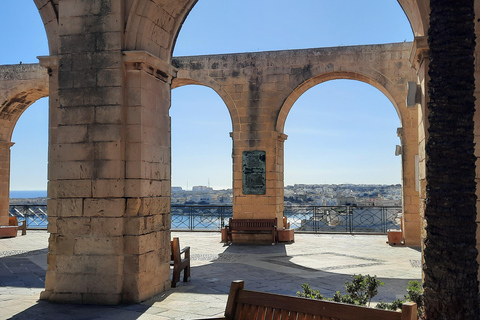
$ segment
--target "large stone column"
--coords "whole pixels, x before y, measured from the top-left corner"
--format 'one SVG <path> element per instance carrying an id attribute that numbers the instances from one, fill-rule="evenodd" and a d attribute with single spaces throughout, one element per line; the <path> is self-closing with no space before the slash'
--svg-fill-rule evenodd
<path id="1" fill-rule="evenodd" d="M 40 298 L 55 302 L 109 304 L 140 302 L 169 287 L 169 258 L 170 134 L 170 121 L 169 116 L 171 71 L 168 65 L 148 54 L 123 52 L 123 1 L 61 1 L 59 8 L 59 56 L 40 59 L 50 71 L 50 120 L 48 205 L 50 238 L 45 289 Z"/>
<path id="2" fill-rule="evenodd" d="M 123 52 L 126 69 L 126 142 L 125 149 L 126 169 L 125 184 L 126 210 L 124 222 L 124 255 L 125 259 L 124 274 L 124 300 L 134 302 L 141 301 L 170 287 L 170 239 L 171 151 L 171 120 L 169 114 L 172 78 L 176 73 L 174 68 L 146 52 Z"/>
<path id="3" fill-rule="evenodd" d="M 8 226 L 9 222 L 9 201 L 10 179 L 10 148 L 15 144 L 10 142 L 4 141 L 0 141 L 0 226 Z"/>

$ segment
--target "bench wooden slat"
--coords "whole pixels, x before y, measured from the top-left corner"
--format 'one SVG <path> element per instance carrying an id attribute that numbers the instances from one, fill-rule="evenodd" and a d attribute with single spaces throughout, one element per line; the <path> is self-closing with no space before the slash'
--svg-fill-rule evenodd
<path id="1" fill-rule="evenodd" d="M 273 318 L 273 314 L 274 310 L 273 308 L 266 307 L 267 312 L 266 313 L 265 320 L 269 320 Z"/>
<path id="2" fill-rule="evenodd" d="M 244 320 L 248 320 L 249 318 L 249 310 L 251 305 L 249 304 L 243 304 L 242 308 L 241 309 L 241 317 L 240 315 L 239 319 Z"/>
<path id="3" fill-rule="evenodd" d="M 278 309 L 273 309 L 273 314 L 271 319 L 266 319 L 269 320 L 280 320 L 281 313 L 280 312 Z"/>
<path id="4" fill-rule="evenodd" d="M 265 306 L 260 306 L 258 310 L 258 314 L 257 315 L 256 320 L 265 320 L 266 309 Z"/>
<path id="5" fill-rule="evenodd" d="M 285 296 L 267 293 L 246 290 L 242 290 L 238 297 L 238 301 L 243 304 L 263 305 L 277 310 L 282 308 L 300 313 L 313 314 L 320 314 L 324 317 L 338 318 L 344 320 L 402 320 L 402 314 L 398 312 L 381 310 L 370 308 L 337 303 L 335 302 L 315 300 L 306 298 L 292 297 L 285 298 Z"/>

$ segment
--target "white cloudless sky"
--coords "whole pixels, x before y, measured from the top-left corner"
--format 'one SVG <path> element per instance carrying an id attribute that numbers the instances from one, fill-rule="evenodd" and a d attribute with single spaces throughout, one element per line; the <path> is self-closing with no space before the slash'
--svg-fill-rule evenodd
<path id="1" fill-rule="evenodd" d="M 340 46 L 411 41 L 413 37 L 409 22 L 396 0 L 297 0 L 199 0 L 187 18 L 178 37 L 174 53 L 175 56 Z M 335 80 L 318 85 L 301 96 L 288 115 L 285 131 L 289 138 L 285 141 L 285 184 L 304 183 L 377 183 L 394 184 L 401 182 L 400 158 L 394 155 L 395 145 L 400 143 L 395 130 L 401 125 L 393 105 L 381 92 L 367 84 L 348 80 Z M 186 86 L 173 90 L 170 114 L 172 118 L 172 186 L 209 185 L 215 188 L 230 188 L 232 184 L 231 137 L 231 121 L 225 104 L 213 90 L 200 86 Z M 11 190 L 46 190 L 46 180 L 48 99 L 42 99 L 26 110 L 16 126 L 12 140 L 15 144 L 11 150 Z M 2 9 L 0 13 L 0 64 L 37 63 L 36 56 L 48 55 L 48 45 L 43 25 L 33 0 L 1 1 Z"/>

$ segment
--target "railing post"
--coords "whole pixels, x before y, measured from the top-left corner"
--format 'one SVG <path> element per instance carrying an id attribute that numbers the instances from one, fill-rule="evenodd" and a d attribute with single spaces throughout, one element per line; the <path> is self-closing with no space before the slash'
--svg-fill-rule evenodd
<path id="1" fill-rule="evenodd" d="M 353 210 L 351 211 L 349 206 L 347 206 L 346 209 L 347 212 L 348 226 L 346 231 L 350 233 L 353 233 Z"/>
<path id="2" fill-rule="evenodd" d="M 189 230 L 193 231 L 193 208 L 191 207 L 189 207 Z"/>
<path id="3" fill-rule="evenodd" d="M 383 227 L 383 232 L 386 233 L 387 233 L 388 215 L 388 211 L 386 207 L 382 207 L 382 211 Z"/>

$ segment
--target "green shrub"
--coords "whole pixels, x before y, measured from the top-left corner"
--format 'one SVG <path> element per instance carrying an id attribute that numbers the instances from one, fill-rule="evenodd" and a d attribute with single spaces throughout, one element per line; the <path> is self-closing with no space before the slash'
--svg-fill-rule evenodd
<path id="1" fill-rule="evenodd" d="M 391 310 L 395 311 L 402 308 L 403 304 L 408 301 L 415 302 L 417 305 L 419 318 L 423 317 L 423 289 L 421 283 L 418 281 L 409 281 L 406 289 L 407 293 L 404 300 L 400 300 L 398 299 L 391 303 L 380 302 L 376 306 L 377 309 Z"/>
<path id="2" fill-rule="evenodd" d="M 378 287 L 385 284 L 373 276 L 368 275 L 364 276 L 360 274 L 358 275 L 354 275 L 351 283 L 347 281 L 345 284 L 346 295 L 342 295 L 338 290 L 333 297 L 326 300 L 364 306 L 368 304 L 369 305 L 372 298 L 378 294 Z M 297 296 L 321 300 L 325 299 L 323 295 L 320 294 L 319 290 L 313 290 L 309 284 L 304 283 L 302 286 L 302 292 L 297 292 Z"/>
<path id="3" fill-rule="evenodd" d="M 297 296 L 314 299 L 331 301 L 350 304 L 363 306 L 370 305 L 372 298 L 378 294 L 378 288 L 385 284 L 376 278 L 378 277 L 368 275 L 364 276 L 360 274 L 352 276 L 352 282 L 345 281 L 345 290 L 346 292 L 343 296 L 338 290 L 332 298 L 326 298 L 317 290 L 313 290 L 308 283 L 304 283 L 302 286 L 302 291 L 297 292 Z M 375 308 L 395 311 L 401 309 L 403 305 L 406 301 L 411 301 L 417 304 L 419 317 L 421 318 L 423 314 L 423 291 L 422 284 L 418 281 L 409 281 L 406 289 L 407 293 L 404 297 L 404 300 L 397 299 L 391 303 L 379 302 Z"/>
<path id="4" fill-rule="evenodd" d="M 298 291 L 297 294 L 298 297 L 310 298 L 311 299 L 323 300 L 324 298 L 324 296 L 320 294 L 319 290 L 313 290 L 310 286 L 309 284 L 305 283 L 303 284 L 302 285 L 302 292 Z"/>

